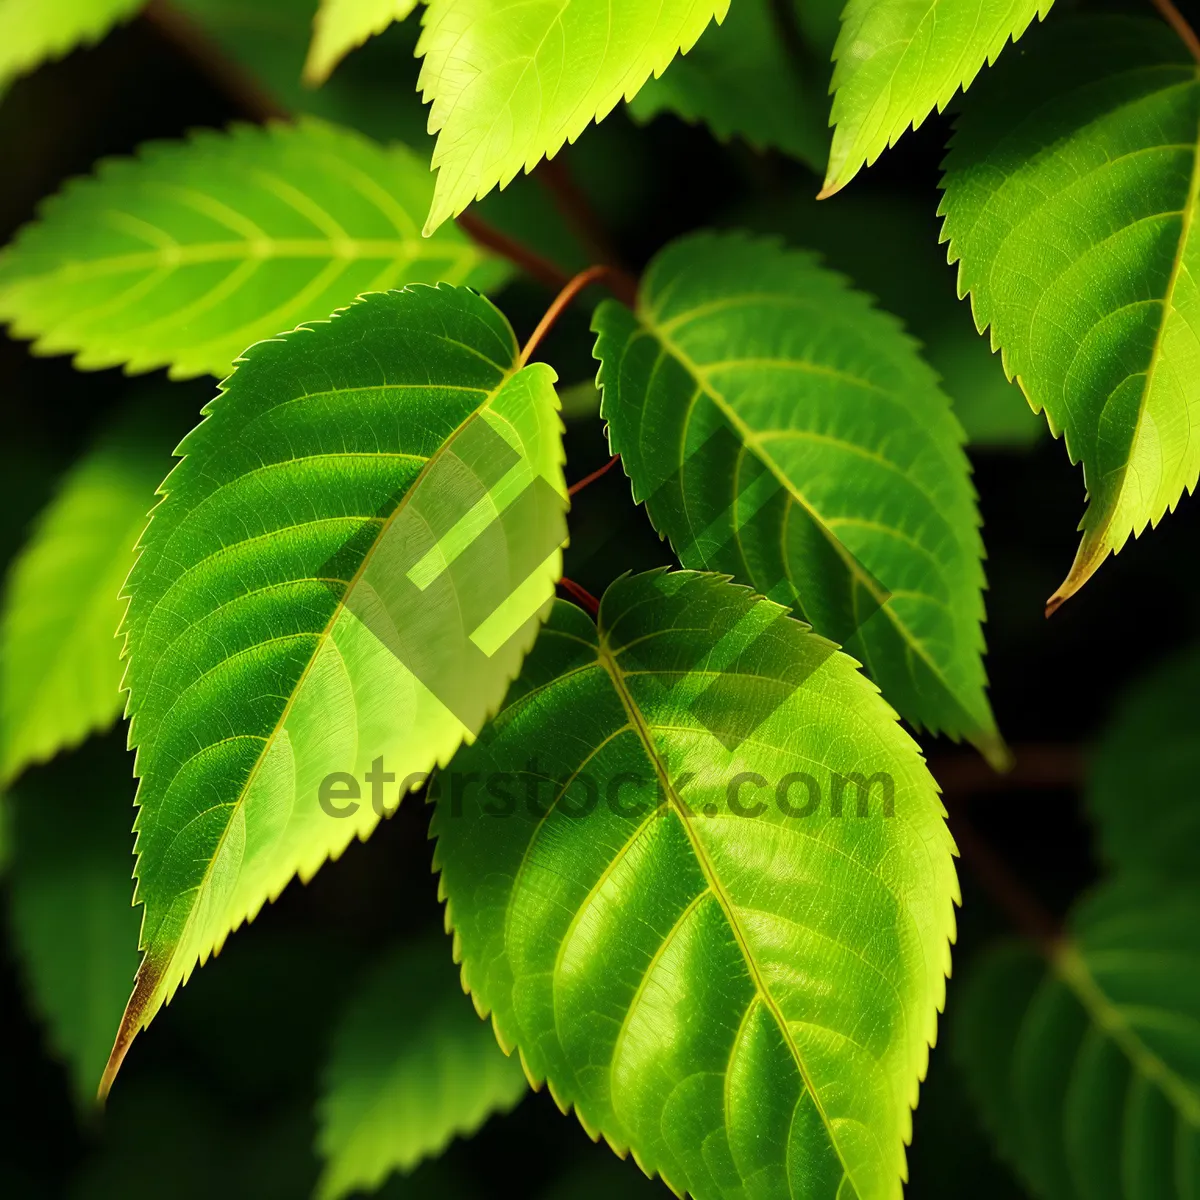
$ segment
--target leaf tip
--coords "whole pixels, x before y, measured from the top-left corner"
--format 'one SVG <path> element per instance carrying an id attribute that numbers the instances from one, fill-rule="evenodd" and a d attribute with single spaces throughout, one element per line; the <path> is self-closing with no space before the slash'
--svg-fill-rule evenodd
<path id="1" fill-rule="evenodd" d="M 1045 615 L 1048 619 L 1068 600 L 1078 593 L 1103 563 L 1111 548 L 1108 538 L 1103 534 L 1094 537 L 1089 530 L 1081 542 L 1074 561 L 1065 580 L 1046 602 Z"/>
<path id="2" fill-rule="evenodd" d="M 153 968 L 147 955 L 143 960 L 137 972 L 132 993 L 122 1016 L 116 1037 L 97 1090 L 97 1104 L 103 1108 L 130 1047 L 139 1032 L 148 1024 L 157 1006 L 153 1002 L 163 973 Z"/>
<path id="3" fill-rule="evenodd" d="M 1000 775 L 1010 771 L 1015 764 L 1014 756 L 998 730 L 992 729 L 973 739 L 973 743 L 991 768 Z"/>

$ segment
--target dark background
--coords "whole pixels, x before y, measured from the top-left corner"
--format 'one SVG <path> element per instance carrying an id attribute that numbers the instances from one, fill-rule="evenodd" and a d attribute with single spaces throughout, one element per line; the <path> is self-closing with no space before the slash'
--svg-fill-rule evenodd
<path id="1" fill-rule="evenodd" d="M 414 801 L 305 888 L 295 882 L 186 987 L 136 1042 L 104 1115 L 77 1116 L 63 1071 L 49 1056 L 10 949 L 0 950 L 0 1189 L 5 1195 L 297 1197 L 307 1195 L 315 1177 L 312 1112 L 329 1026 L 361 971 L 384 946 L 441 923 L 423 809 Z M 1125 686 L 1196 638 L 1200 506 L 1187 497 L 1159 528 L 1131 544 L 1049 622 L 1041 610 L 1072 561 L 1084 501 L 1081 472 L 1045 432 L 1026 448 L 971 447 L 987 545 L 989 668 L 995 712 L 1020 764 L 1013 780 L 980 793 L 948 782 L 981 774 L 971 753 L 944 741 L 927 744 L 932 767 L 947 782 L 953 822 L 967 818 L 1020 884 L 1057 915 L 1098 872 L 1078 786 L 1063 781 L 1099 734 Z M 139 18 L 104 41 L 16 83 L 0 105 L 0 235 L 5 241 L 63 181 L 152 137 L 177 137 L 195 126 L 221 126 L 246 114 L 151 23 Z M 715 142 L 705 131 L 666 117 L 639 128 L 620 109 L 559 157 L 592 213 L 582 221 L 633 271 L 673 236 L 755 208 L 802 211 L 818 182 L 802 165 Z M 185 430 L 214 389 L 212 380 L 167 385 L 159 375 L 134 385 L 118 371 L 78 374 L 66 358 L 37 359 L 19 342 L 0 338 L 0 559 L 8 560 L 63 473 L 133 387 L 156 388 Z M 643 1186 L 633 1166 L 619 1167 L 542 1093 L 408 1181 L 392 1180 L 387 1196 L 544 1195 L 566 1171 L 583 1171 L 599 1195 Z M 944 1046 L 936 1051 L 916 1116 L 910 1197 L 1020 1197 L 1021 1191 L 992 1156 Z M 567 573 L 596 593 L 622 571 L 670 561 L 615 470 L 577 497 Z M 935 115 L 847 190 L 928 212 L 928 238 L 919 252 L 942 263 L 935 216 L 939 167 L 952 120 Z M 120 730 L 38 772 L 38 791 L 62 796 L 62 821 L 74 804 L 104 805 L 127 830 L 133 792 Z M 957 974 L 987 939 L 1008 929 L 1006 915 L 965 862 Z M 586 308 L 577 305 L 542 347 L 565 385 L 593 377 Z M 579 479 L 609 456 L 598 418 L 568 424 L 568 479 Z M 500 300 L 520 336 L 527 336 L 550 298 L 545 288 L 523 281 Z M 377 54 L 392 53 L 398 88 L 410 86 L 416 70 L 394 40 Z M 886 256 L 888 232 L 864 225 L 862 245 Z M 589 557 L 589 546 L 620 530 L 616 551 Z M 793 214 L 785 231 L 803 245 L 803 221 Z"/>

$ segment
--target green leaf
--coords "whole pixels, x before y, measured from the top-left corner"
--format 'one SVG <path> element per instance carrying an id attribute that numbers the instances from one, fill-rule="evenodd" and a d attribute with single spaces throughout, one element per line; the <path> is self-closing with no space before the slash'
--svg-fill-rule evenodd
<path id="1" fill-rule="evenodd" d="M 834 52 L 836 63 L 832 86 L 835 92 L 830 122 L 835 128 L 822 199 L 838 191 L 909 129 L 918 127 L 935 107 L 941 112 L 961 87 L 965 92 L 985 64 L 993 64 L 1010 39 L 1015 42 L 1035 18 L 1045 18 L 1054 0 L 931 0 L 927 3 L 913 3 L 909 0 L 849 0 L 842 17 L 842 27 Z"/>
<path id="2" fill-rule="evenodd" d="M 774 9 L 774 0 L 737 0 L 721 26 L 710 26 L 691 51 L 671 64 L 661 78 L 649 80 L 629 105 L 633 117 L 645 121 L 664 111 L 671 111 L 689 121 L 706 123 L 721 141 L 740 136 L 757 149 L 779 148 L 819 171 L 827 159 L 829 139 L 824 102 L 825 81 L 794 60 Z"/>
<path id="3" fill-rule="evenodd" d="M 669 537 L 684 566 L 725 571 L 799 614 L 858 658 L 903 716 L 916 725 L 971 740 L 996 762 L 1005 756 L 986 697 L 983 664 L 982 542 L 962 432 L 935 377 L 897 323 L 808 256 L 747 235 L 701 235 L 676 242 L 655 259 L 642 279 L 636 315 L 612 300 L 598 308 L 593 325 L 610 443 L 659 532 Z"/>
<path id="4" fill-rule="evenodd" d="M 317 0 L 172 0 L 172 7 L 178 9 L 239 68 L 271 105 L 291 114 L 307 114 L 354 129 L 384 143 L 398 138 L 423 158 L 431 148 L 423 108 L 415 88 L 417 65 L 413 53 L 417 37 L 416 22 L 395 23 L 349 58 L 319 89 L 306 86 L 301 77 L 312 45 Z"/>
<path id="5" fill-rule="evenodd" d="M 427 130 L 427 115 L 416 89 L 418 66 L 414 53 L 420 29 L 417 21 L 395 23 L 357 52 L 318 90 L 303 86 L 300 78 L 311 40 L 315 0 L 172 0 L 174 6 L 185 11 L 195 22 L 274 104 L 292 114 L 306 113 L 353 128 L 385 143 L 398 138 L 423 159 L 421 175 L 427 189 L 420 209 L 427 212 L 432 185 L 425 167 L 436 143 Z M 565 268 L 580 271 L 593 260 L 539 181 L 523 177 L 502 193 L 494 193 L 480 209 L 481 217 Z"/>
<path id="6" fill-rule="evenodd" d="M 117 739 L 106 739 L 23 779 L 12 795 L 14 852 L 8 882 L 10 923 L 14 945 L 33 1009 L 45 1024 L 48 1043 L 68 1070 L 72 1093 L 80 1111 L 89 1111 L 137 961 L 138 918 L 131 904 L 132 838 L 129 829 L 129 803 L 133 790 L 130 759 Z"/>
<path id="7" fill-rule="evenodd" d="M 97 42 L 116 24 L 130 18 L 146 0 L 3 0 L 0 4 L 0 94 L 17 77 L 30 71 L 46 60 L 60 58 L 77 47 Z"/>
<path id="8" fill-rule="evenodd" d="M 574 1106 L 585 1128 L 695 1200 L 741 1195 L 899 1200 L 911 1117 L 943 998 L 957 892 L 950 840 L 935 783 L 895 715 L 849 659 L 772 603 L 715 575 L 660 571 L 618 579 L 601 601 L 598 629 L 581 610 L 559 601 L 499 716 L 438 780 L 436 861 L 466 985 L 506 1046 L 518 1047 L 532 1080 L 544 1080 L 562 1109 Z M 843 804 L 844 788 L 856 777 L 858 804 Z"/>
<path id="9" fill-rule="evenodd" d="M 314 33 L 304 70 L 304 80 L 312 86 L 323 83 L 346 54 L 381 32 L 394 22 L 405 20 L 416 6 L 418 0 L 321 0 L 321 6 L 314 20 Z"/>
<path id="10" fill-rule="evenodd" d="M 0 785 L 16 777 L 28 764 L 43 761 L 113 723 L 122 709 L 120 646 L 116 633 L 126 606 L 119 593 L 135 559 L 134 549 L 154 502 L 154 491 L 170 461 L 173 442 L 163 419 L 144 404 L 112 428 L 66 477 L 10 571 L 0 623 Z M 158 393 L 153 398 L 160 409 L 168 398 Z"/>
<path id="11" fill-rule="evenodd" d="M 591 121 L 603 119 L 622 98 L 630 100 L 652 74 L 660 76 L 677 53 L 688 51 L 714 16 L 721 22 L 729 9 L 729 0 L 665 0 L 651 7 L 635 0 L 538 0 L 533 4 L 499 0 L 432 0 L 424 14 L 418 53 L 424 57 L 419 83 L 425 101 L 432 102 L 428 128 L 439 135 L 431 165 L 438 171 L 435 192 L 425 229 L 428 234 L 498 185 L 504 188 L 520 170 L 531 171 L 543 157 L 553 157 L 566 141 L 575 141 Z"/>
<path id="12" fill-rule="evenodd" d="M 471 1136 L 492 1114 L 510 1111 L 528 1091 L 519 1060 L 503 1055 L 490 1026 L 479 1019 L 458 983 L 445 938 L 401 948 L 382 961 L 358 989 L 336 1028 L 319 1107 L 318 1149 L 326 1165 L 316 1193 L 318 1200 L 335 1200 L 354 1191 L 374 1191 L 393 1170 L 408 1174 L 424 1159 L 440 1154 L 455 1136 Z"/>
<path id="13" fill-rule="evenodd" d="M 179 450 L 182 460 L 165 482 L 130 580 L 126 623 L 131 743 L 138 747 L 137 898 L 144 906 L 141 965 L 105 1080 L 108 1087 L 130 1042 L 192 971 L 297 874 L 304 881 L 378 823 L 497 708 L 532 639 L 558 574 L 564 533 L 561 429 L 551 370 L 542 364 L 520 368 L 513 331 L 493 305 L 469 290 L 439 284 L 366 297 L 338 315 L 252 348 Z"/>
<path id="14" fill-rule="evenodd" d="M 1200 708 L 1200 647 L 1177 655 L 1130 690 L 1098 740 L 1091 759 L 1086 794 L 1104 859 L 1121 873 L 1144 872 L 1161 879 L 1193 880 L 1196 872 L 1196 848 L 1200 841 L 1200 806 L 1196 802 L 1196 782 L 1200 775 L 1200 744 L 1195 735 L 1195 714 Z"/>
<path id="15" fill-rule="evenodd" d="M 361 293 L 413 282 L 469 283 L 482 289 L 500 284 L 509 271 L 452 228 L 423 240 L 418 223 L 431 191 L 429 175 L 410 152 L 398 146 L 385 150 L 349 132 L 308 119 L 298 126 L 236 127 L 229 133 L 199 132 L 185 142 L 147 144 L 136 158 L 105 161 L 94 177 L 70 184 L 0 257 L 0 316 L 18 337 L 36 338 L 36 353 L 74 352 L 76 366 L 88 370 L 124 364 L 131 373 L 168 366 L 173 379 L 210 373 L 223 378 L 243 348 L 348 303 Z"/>
<path id="16" fill-rule="evenodd" d="M 1171 890 L 1127 884 L 1108 887 L 1080 906 L 1071 920 L 1071 939 L 1058 947 L 1048 968 L 1028 946 L 1000 947 L 975 968 L 957 1002 L 953 1045 L 1001 1151 L 1043 1200 L 1179 1200 L 1192 1196 L 1200 1167 L 1200 944 L 1200 892 L 1193 886 Z"/>
<path id="17" fill-rule="evenodd" d="M 1007 379 L 999 358 L 978 335 L 967 306 L 958 302 L 954 272 L 936 246 L 938 221 L 923 200 L 892 193 L 881 195 L 856 190 L 839 197 L 836 203 L 818 202 L 812 195 L 791 193 L 738 210 L 729 225 L 765 233 L 780 234 L 821 254 L 823 261 L 877 299 L 880 306 L 897 315 L 922 346 L 925 358 L 938 374 L 971 446 L 1024 447 L 1045 435 L 1045 425 L 1031 409 L 1019 387 Z"/>
<path id="18" fill-rule="evenodd" d="M 970 293 L 977 325 L 990 331 L 1009 375 L 1018 378 L 1035 410 L 1044 411 L 1054 436 L 1064 435 L 1071 462 L 1082 461 L 1088 500 L 1079 552 L 1064 583 L 1049 601 L 1050 612 L 1080 588 L 1107 557 L 1176 505 L 1184 489 L 1194 489 L 1200 469 L 1200 290 L 1200 242 L 1192 234 L 1200 176 L 1196 167 L 1200 93 L 1197 65 L 1169 29 L 1151 22 L 1109 18 L 1058 23 L 1005 63 L 968 99 L 947 162 L 942 209 L 951 259 L 960 261 L 960 293 Z"/>

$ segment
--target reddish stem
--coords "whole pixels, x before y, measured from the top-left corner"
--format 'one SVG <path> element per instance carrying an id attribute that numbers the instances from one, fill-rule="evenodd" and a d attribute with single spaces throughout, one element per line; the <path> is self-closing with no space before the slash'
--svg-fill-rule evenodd
<path id="1" fill-rule="evenodd" d="M 553 326 L 561 314 L 576 296 L 591 283 L 604 279 L 618 296 L 617 288 L 622 282 L 622 274 L 612 267 L 600 264 L 592 266 L 577 274 L 565 285 L 554 299 L 522 350 L 519 361 L 521 367 L 526 364 L 541 341 Z"/>
<path id="2" fill-rule="evenodd" d="M 570 283 L 570 275 L 555 263 L 514 239 L 469 211 L 460 215 L 456 222 L 461 229 L 479 245 L 507 259 L 526 272 L 530 277 L 552 289 L 560 289 Z"/>
<path id="3" fill-rule="evenodd" d="M 1155 7 L 1179 37 L 1193 57 L 1200 63 L 1200 39 L 1184 17 L 1170 0 L 1151 0 Z"/>
<path id="4" fill-rule="evenodd" d="M 566 577 L 562 577 L 559 582 L 559 586 L 591 614 L 594 620 L 598 617 L 599 609 L 599 601 L 589 592 L 580 585 Z"/>
<path id="5" fill-rule="evenodd" d="M 578 237 L 590 256 L 607 263 L 614 263 L 618 261 L 606 232 L 583 190 L 579 187 L 566 164 L 562 156 L 543 161 L 534 176 L 550 195 L 555 206 Z"/>
<path id="6" fill-rule="evenodd" d="M 985 842 L 959 811 L 951 819 L 951 827 L 963 861 L 970 865 L 973 874 L 989 895 L 1023 934 L 1032 940 L 1047 957 L 1052 957 L 1062 937 L 1060 925 L 1013 873 L 1007 865 Z"/>
<path id="7" fill-rule="evenodd" d="M 290 120 L 289 112 L 254 76 L 228 57 L 214 39 L 187 13 L 176 8 L 166 0 L 149 0 L 143 10 L 143 18 L 167 41 L 194 63 L 213 85 L 249 116 L 261 123 L 277 120 Z"/>
<path id="8" fill-rule="evenodd" d="M 575 495 L 606 474 L 619 460 L 620 455 L 613 455 L 606 464 L 591 473 L 568 488 L 568 497 Z"/>

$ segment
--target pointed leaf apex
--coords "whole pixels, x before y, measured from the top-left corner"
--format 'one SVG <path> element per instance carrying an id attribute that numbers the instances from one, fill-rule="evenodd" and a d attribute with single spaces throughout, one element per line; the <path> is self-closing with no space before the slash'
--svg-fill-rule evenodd
<path id="1" fill-rule="evenodd" d="M 1107 528 L 1097 534 L 1087 530 L 1082 540 L 1071 568 L 1064 581 L 1046 603 L 1045 614 L 1048 618 L 1081 589 L 1095 573 L 1106 558 L 1112 548 L 1106 535 Z"/>

